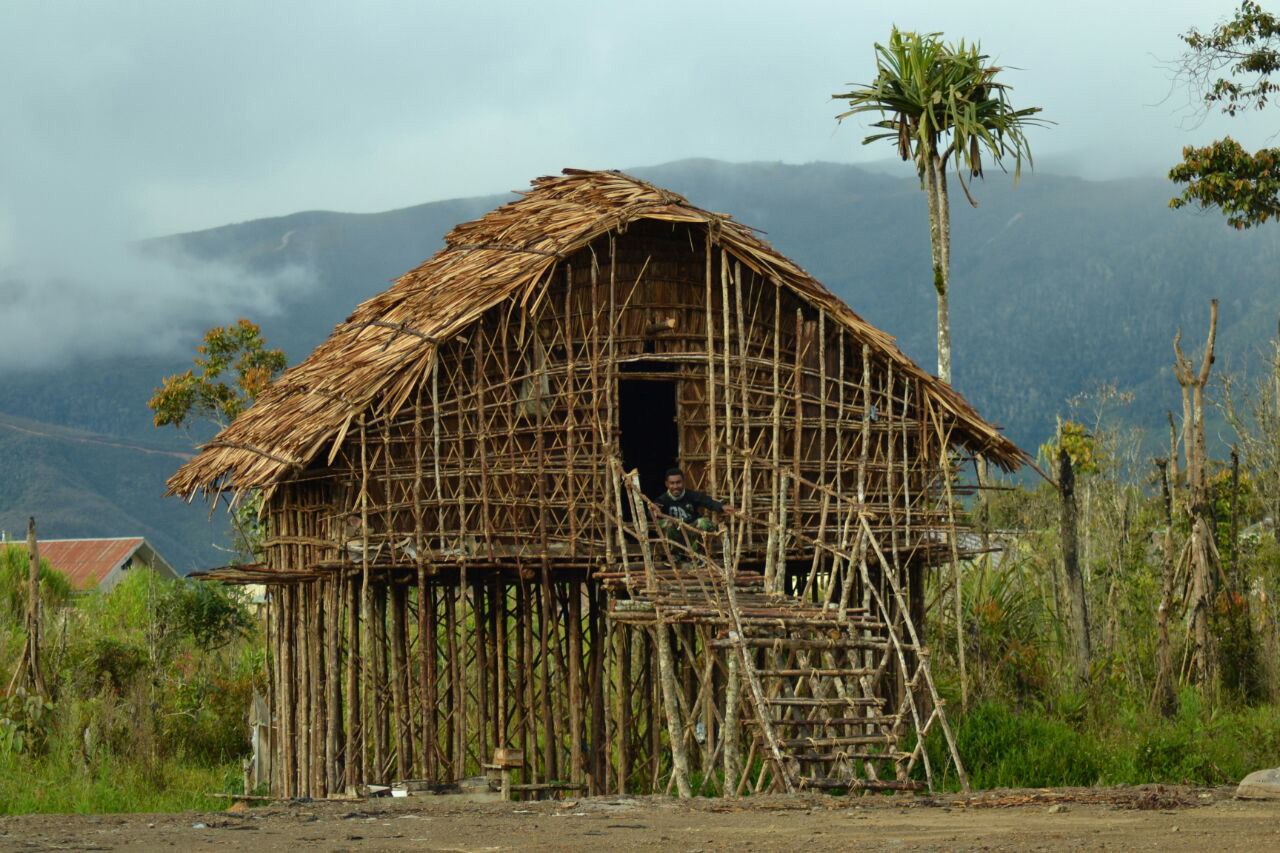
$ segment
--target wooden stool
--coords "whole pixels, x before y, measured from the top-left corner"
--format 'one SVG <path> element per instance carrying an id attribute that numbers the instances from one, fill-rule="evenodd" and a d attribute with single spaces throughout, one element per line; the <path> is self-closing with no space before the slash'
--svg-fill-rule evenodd
<path id="1" fill-rule="evenodd" d="M 515 749 L 507 748 L 496 748 L 491 763 L 483 765 L 484 769 L 490 773 L 496 772 L 500 775 L 501 793 L 503 800 L 511 800 L 511 775 L 513 770 L 524 768 L 523 754 Z"/>

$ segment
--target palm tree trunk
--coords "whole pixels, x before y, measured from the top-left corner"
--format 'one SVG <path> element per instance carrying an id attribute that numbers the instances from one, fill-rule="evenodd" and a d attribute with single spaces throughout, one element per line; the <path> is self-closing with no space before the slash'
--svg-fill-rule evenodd
<path id="1" fill-rule="evenodd" d="M 927 177 L 932 196 L 930 208 L 934 285 L 937 298 L 937 329 L 938 375 L 944 382 L 950 383 L 952 379 L 952 353 L 949 314 L 950 246 L 949 201 L 944 163 L 936 153 L 928 158 L 929 173 Z"/>
<path id="2" fill-rule="evenodd" d="M 947 201 L 945 176 L 940 158 L 934 153 L 925 153 L 923 157 L 925 169 L 923 181 L 928 207 L 935 291 L 937 296 L 938 374 L 943 381 L 950 382 L 951 372 L 951 352 L 948 299 L 949 261 L 949 210 Z M 968 709 L 968 690 L 960 564 L 953 562 L 953 596 L 958 665 L 961 685 L 962 707 Z"/>

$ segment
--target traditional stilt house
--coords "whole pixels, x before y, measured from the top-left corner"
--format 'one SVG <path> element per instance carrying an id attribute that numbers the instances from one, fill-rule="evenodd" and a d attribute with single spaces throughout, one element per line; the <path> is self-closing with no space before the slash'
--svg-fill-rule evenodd
<path id="1" fill-rule="evenodd" d="M 923 371 L 819 283 L 730 216 L 698 209 L 680 196 L 617 172 L 570 171 L 537 180 L 522 197 L 450 232 L 442 250 L 357 311 L 169 481 L 174 495 L 261 492 L 268 532 L 264 563 L 211 573 L 226 580 L 267 583 L 275 793 L 314 796 L 409 778 L 444 784 L 480 772 L 499 748 L 522 757 L 516 790 L 689 791 L 691 777 L 710 792 L 924 786 L 938 773 L 911 735 L 947 725 L 931 679 L 922 630 L 926 573 L 958 557 L 956 468 L 977 453 L 1008 471 L 1026 458 L 949 387 Z M 652 513 L 664 469 L 679 464 L 692 485 L 732 505 L 713 533 L 689 528 L 672 537 L 657 534 Z"/>

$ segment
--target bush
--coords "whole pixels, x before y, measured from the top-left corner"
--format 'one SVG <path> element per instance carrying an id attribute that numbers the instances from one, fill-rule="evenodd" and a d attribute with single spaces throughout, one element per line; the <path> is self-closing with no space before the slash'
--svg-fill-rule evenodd
<path id="1" fill-rule="evenodd" d="M 89 636 L 69 650 L 67 675 L 74 690 L 86 695 L 92 695 L 104 689 L 109 689 L 117 692 L 129 685 L 148 663 L 147 651 L 134 643 L 104 636 Z"/>
<path id="2" fill-rule="evenodd" d="M 1106 716 L 1070 721 L 1061 714 L 1078 712 L 1075 699 L 1064 700 L 1059 711 L 1036 708 L 1019 709 L 994 701 L 984 701 L 951 722 L 959 751 L 973 788 L 1078 786 L 1150 783 L 1212 785 L 1235 783 L 1253 770 L 1273 765 L 1280 752 L 1280 709 L 1268 706 L 1226 711 L 1207 705 L 1194 689 L 1182 690 L 1179 713 L 1171 720 L 1150 714 L 1145 707 L 1112 707 Z M 931 732 L 926 744 L 933 768 L 948 768 L 940 782 L 949 789 L 959 788 L 940 730 Z M 923 769 L 917 768 L 917 778 L 923 779 Z"/>
<path id="3" fill-rule="evenodd" d="M 29 587 L 29 557 L 25 545 L 7 544 L 0 548 L 0 604 L 5 620 L 20 623 L 26 618 Z M 41 558 L 38 581 L 42 604 L 47 608 L 61 606 L 71 599 L 73 590 L 69 580 L 63 574 L 52 567 L 47 560 Z"/>
<path id="4" fill-rule="evenodd" d="M 217 649 L 247 635 L 253 626 L 243 592 L 238 588 L 215 582 L 169 584 L 159 603 L 163 618 L 181 634 L 205 649 Z"/>
<path id="5" fill-rule="evenodd" d="M 37 754 L 43 751 L 47 743 L 54 705 L 39 696 L 28 693 L 20 686 L 14 693 L 0 700 L 0 755 Z"/>
<path id="6" fill-rule="evenodd" d="M 957 745 L 973 788 L 1075 786 L 1096 784 L 1104 774 L 1100 745 L 1095 739 L 1079 732 L 1066 723 L 1035 711 L 1019 711 L 988 700 L 976 706 L 952 725 Z M 934 768 L 947 766 L 946 746 L 939 733 L 931 734 L 927 745 Z M 951 787 L 958 787 L 958 780 L 952 775 L 945 781 Z"/>

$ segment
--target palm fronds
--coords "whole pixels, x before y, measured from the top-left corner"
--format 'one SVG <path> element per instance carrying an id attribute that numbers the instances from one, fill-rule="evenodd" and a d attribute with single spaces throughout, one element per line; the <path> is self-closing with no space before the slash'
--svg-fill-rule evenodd
<path id="1" fill-rule="evenodd" d="M 867 136 L 862 144 L 892 138 L 903 161 L 914 161 L 923 176 L 927 158 L 939 157 L 944 170 L 951 161 L 974 177 L 982 176 L 984 151 L 1002 168 L 1006 159 L 1013 159 L 1015 178 L 1019 176 L 1023 160 L 1033 162 L 1024 129 L 1052 123 L 1035 117 L 1041 110 L 1037 107 L 1014 109 L 1008 98 L 1010 87 L 996 79 L 1003 69 L 989 64 L 977 43 L 944 44 L 939 33 L 904 32 L 894 27 L 887 44 L 875 44 L 877 75 L 871 83 L 853 84 L 848 92 L 833 94 L 833 99 L 848 101 L 849 109 L 837 115 L 837 120 L 872 111 L 884 117 L 871 125 L 884 131 Z"/>

